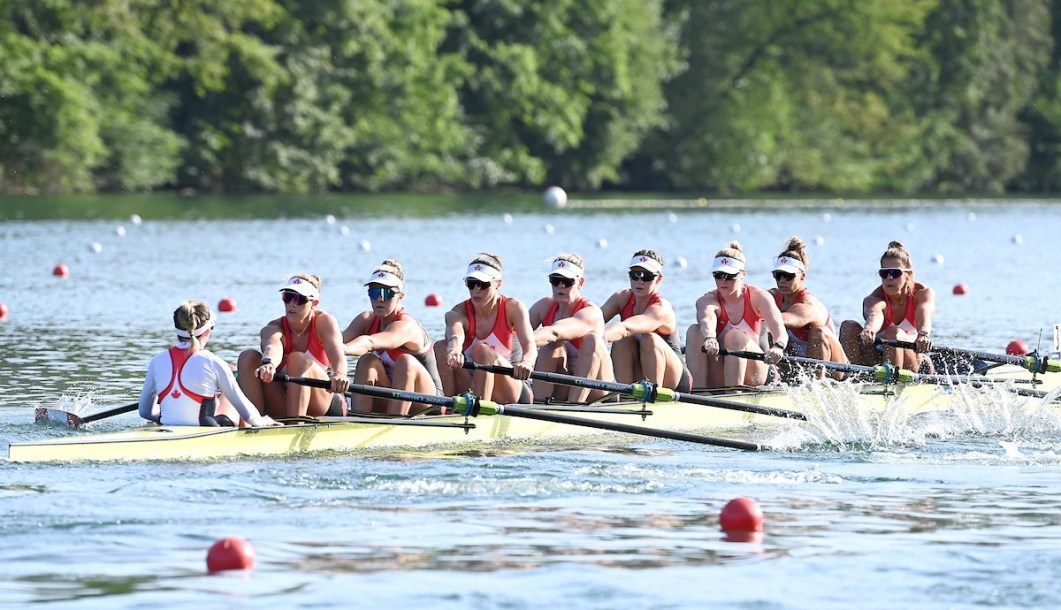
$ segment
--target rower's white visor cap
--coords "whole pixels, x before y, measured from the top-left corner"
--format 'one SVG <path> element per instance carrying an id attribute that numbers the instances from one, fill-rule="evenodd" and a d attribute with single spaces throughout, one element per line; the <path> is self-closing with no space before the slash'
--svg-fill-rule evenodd
<path id="1" fill-rule="evenodd" d="M 279 288 L 279 292 L 290 291 L 300 294 L 310 299 L 316 300 L 319 296 L 317 289 L 306 279 L 298 277 L 291 277 L 284 285 Z"/>
<path id="2" fill-rule="evenodd" d="M 743 262 L 734 258 L 726 256 L 713 258 L 712 272 L 720 271 L 724 273 L 735 274 L 745 269 L 745 266 Z"/>
<path id="3" fill-rule="evenodd" d="M 557 275 L 572 279 L 577 279 L 582 277 L 584 272 L 582 268 L 576 264 L 570 261 L 561 259 L 553 262 L 549 275 Z"/>
<path id="4" fill-rule="evenodd" d="M 472 263 L 467 270 L 465 278 L 475 279 L 481 281 L 488 282 L 502 278 L 501 271 L 489 265 L 482 263 Z"/>
<path id="5" fill-rule="evenodd" d="M 776 259 L 773 270 L 777 271 L 781 271 L 789 273 L 799 273 L 805 271 L 805 267 L 803 263 L 796 259 L 784 256 Z"/>
<path id="6" fill-rule="evenodd" d="M 630 269 L 637 268 L 641 268 L 657 275 L 661 274 L 663 269 L 662 265 L 655 259 L 645 255 L 635 255 L 631 260 L 629 266 Z"/>

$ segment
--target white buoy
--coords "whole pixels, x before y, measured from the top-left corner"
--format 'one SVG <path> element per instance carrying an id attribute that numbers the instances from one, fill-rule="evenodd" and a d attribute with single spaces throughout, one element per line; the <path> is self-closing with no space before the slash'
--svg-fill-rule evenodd
<path id="1" fill-rule="evenodd" d="M 505 213 L 503 216 L 503 220 L 505 224 L 512 224 L 513 222 L 513 216 L 509 213 Z"/>
<path id="2" fill-rule="evenodd" d="M 598 238 L 597 244 L 600 249 L 606 249 L 608 246 L 608 240 L 604 238 L 600 238 L 599 240 Z"/>
<path id="3" fill-rule="evenodd" d="M 543 194 L 543 200 L 548 206 L 556 208 L 561 208 L 565 206 L 567 202 L 567 193 L 560 186 L 551 186 L 546 189 Z"/>
<path id="4" fill-rule="evenodd" d="M 905 226 L 906 232 L 910 232 L 914 231 L 915 227 L 914 223 L 912 222 L 908 222 Z"/>
<path id="5" fill-rule="evenodd" d="M 552 235 L 555 231 L 555 227 L 551 224 L 546 224 L 544 227 L 544 233 Z"/>
<path id="6" fill-rule="evenodd" d="M 673 224 L 678 222 L 678 217 L 676 213 L 670 212 L 667 217 L 669 222 Z"/>
<path id="7" fill-rule="evenodd" d="M 970 221 L 975 221 L 977 217 L 975 212 L 969 212 L 967 215 L 967 220 Z"/>
<path id="8" fill-rule="evenodd" d="M 732 223 L 731 228 L 731 232 L 736 233 L 740 233 L 741 231 L 741 226 L 740 224 L 735 222 L 736 223 Z"/>
<path id="9" fill-rule="evenodd" d="M 336 219 L 334 215 L 330 214 L 327 214 L 325 218 L 326 223 L 330 225 L 334 225 L 336 221 Z"/>
<path id="10" fill-rule="evenodd" d="M 1018 233 L 1013 236 L 1011 242 L 1016 245 L 1020 245 L 1023 243 L 1023 239 L 1022 235 Z"/>
<path id="11" fill-rule="evenodd" d="M 360 240 L 359 246 L 362 251 L 370 251 L 372 247 L 370 242 L 366 240 L 362 240 L 361 242 Z"/>
<path id="12" fill-rule="evenodd" d="M 92 252 L 98 254 L 102 251 L 103 247 L 101 246 L 103 245 L 98 242 L 92 242 L 89 247 Z"/>
<path id="13" fill-rule="evenodd" d="M 344 236 L 348 235 L 350 231 L 348 226 L 344 225 L 343 224 L 340 228 L 340 234 Z"/>
<path id="14" fill-rule="evenodd" d="M 814 238 L 815 243 L 820 246 L 825 244 L 825 240 L 824 236 L 819 235 Z"/>
<path id="15" fill-rule="evenodd" d="M 822 215 L 822 221 L 826 223 L 827 223 L 831 222 L 832 218 L 831 214 L 827 212 Z"/>
<path id="16" fill-rule="evenodd" d="M 130 217 L 130 222 L 135 225 L 139 225 L 142 223 L 142 219 L 139 215 L 134 213 Z"/>
<path id="17" fill-rule="evenodd" d="M 944 258 L 942 254 L 935 254 L 932 258 L 932 262 L 936 264 L 942 265 L 944 262 Z"/>
<path id="18" fill-rule="evenodd" d="M 678 267 L 683 269 L 687 268 L 688 264 L 688 262 L 686 258 L 682 256 L 678 256 L 676 260 Z"/>
<path id="19" fill-rule="evenodd" d="M 126 229 L 122 226 L 118 226 L 114 229 L 115 233 L 118 237 L 124 237 L 126 233 Z"/>

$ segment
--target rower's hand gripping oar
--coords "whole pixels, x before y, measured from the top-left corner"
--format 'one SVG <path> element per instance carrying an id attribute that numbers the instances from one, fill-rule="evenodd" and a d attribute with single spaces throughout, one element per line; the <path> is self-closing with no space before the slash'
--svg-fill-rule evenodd
<path id="1" fill-rule="evenodd" d="M 74 413 L 58 409 L 52 409 L 40 407 L 35 410 L 35 422 L 49 421 L 53 421 L 68 425 L 75 428 L 79 428 L 89 423 L 129 412 L 136 411 L 139 405 L 138 403 L 132 403 L 90 415 L 80 416 Z"/>
<path id="2" fill-rule="evenodd" d="M 660 429 L 595 420 L 516 406 L 504 405 L 474 397 L 470 392 L 460 396 L 448 397 L 401 391 L 388 388 L 358 384 L 351 384 L 348 392 L 452 407 L 458 414 L 472 417 L 502 415 L 568 425 L 587 427 L 638 435 L 753 451 L 765 449 L 761 444 Z M 331 388 L 329 380 L 290 376 L 280 374 L 275 376 L 276 380 L 314 387 Z"/>
<path id="3" fill-rule="evenodd" d="M 801 420 L 806 420 L 806 416 L 798 412 L 779 408 L 765 407 L 737 401 L 701 395 L 680 393 L 674 390 L 656 385 L 648 381 L 643 381 L 631 384 L 624 384 L 591 379 L 558 373 L 531 371 L 531 378 L 551 383 L 581 387 L 609 392 L 615 392 L 642 402 L 651 403 L 683 402 L 770 416 Z M 465 361 L 464 368 L 511 376 L 514 371 L 511 367 L 481 364 Z"/>
<path id="4" fill-rule="evenodd" d="M 1034 373 L 1061 372 L 1061 361 L 1047 358 L 1035 352 L 1022 356 L 990 353 L 940 346 L 933 346 L 932 351 L 938 353 L 947 353 L 984 361 L 1016 365 Z M 914 349 L 914 343 L 906 341 L 883 339 L 878 339 L 877 342 L 883 345 L 906 349 Z"/>

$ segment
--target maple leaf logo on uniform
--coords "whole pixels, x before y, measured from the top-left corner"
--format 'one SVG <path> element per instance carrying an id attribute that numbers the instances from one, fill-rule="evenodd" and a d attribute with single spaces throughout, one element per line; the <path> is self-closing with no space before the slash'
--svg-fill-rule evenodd
<path id="1" fill-rule="evenodd" d="M 173 399 L 178 399 L 181 395 L 180 391 L 175 389 L 170 395 Z"/>

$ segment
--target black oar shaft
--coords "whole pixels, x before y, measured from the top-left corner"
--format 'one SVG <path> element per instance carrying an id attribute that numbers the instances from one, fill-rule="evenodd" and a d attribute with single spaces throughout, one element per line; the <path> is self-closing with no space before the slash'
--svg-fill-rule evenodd
<path id="1" fill-rule="evenodd" d="M 742 441 L 639 426 L 580 418 L 551 412 L 544 412 L 532 409 L 510 406 L 499 407 L 498 414 L 568 425 L 574 425 L 625 433 L 731 448 L 749 451 L 758 451 L 764 449 L 763 445 Z"/>
<path id="2" fill-rule="evenodd" d="M 410 392 L 385 387 L 351 383 L 348 388 L 348 392 L 382 398 L 452 407 L 459 400 L 452 397 L 441 396 Z M 290 377 L 286 375 L 276 375 L 277 381 L 289 382 L 312 387 L 327 389 L 331 388 L 331 381 L 326 379 L 320 379 L 304 377 Z"/>
<path id="3" fill-rule="evenodd" d="M 548 382 L 620 393 L 638 400 L 646 400 L 650 402 L 685 402 L 724 409 L 734 410 L 756 414 L 802 420 L 806 420 L 805 416 L 798 412 L 778 408 L 764 407 L 739 401 L 688 394 L 681 394 L 665 388 L 659 388 L 656 397 L 646 396 L 646 384 L 622 384 L 556 373 L 533 371 L 530 378 Z M 504 375 L 511 375 L 513 371 L 512 367 L 466 363 L 464 367 Z"/>
<path id="4" fill-rule="evenodd" d="M 126 405 L 86 416 L 81 417 L 81 423 L 88 423 L 137 410 L 139 407 L 139 403 L 131 403 L 133 404 Z"/>

